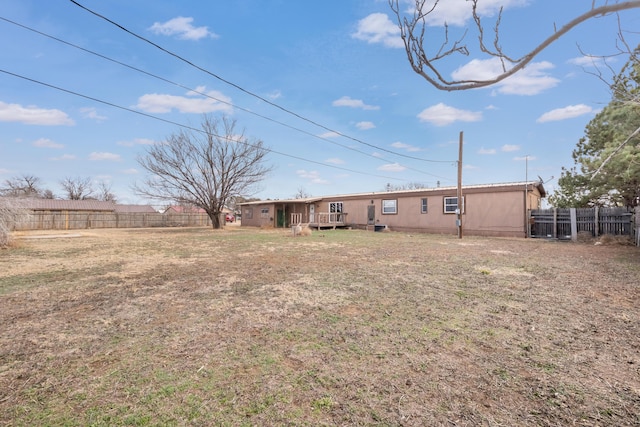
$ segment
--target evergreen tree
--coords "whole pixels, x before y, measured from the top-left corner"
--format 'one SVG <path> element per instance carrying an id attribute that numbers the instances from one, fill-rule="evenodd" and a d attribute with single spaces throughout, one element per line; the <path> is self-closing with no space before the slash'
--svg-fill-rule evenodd
<path id="1" fill-rule="evenodd" d="M 558 181 L 559 189 L 550 196 L 550 202 L 557 207 L 618 206 L 634 207 L 640 205 L 640 63 L 637 56 L 640 52 L 640 46 L 633 53 L 611 86 L 613 96 L 609 104 L 588 123 L 585 130 L 585 136 L 581 138 L 572 154 L 575 166 L 569 169 L 564 168 Z"/>

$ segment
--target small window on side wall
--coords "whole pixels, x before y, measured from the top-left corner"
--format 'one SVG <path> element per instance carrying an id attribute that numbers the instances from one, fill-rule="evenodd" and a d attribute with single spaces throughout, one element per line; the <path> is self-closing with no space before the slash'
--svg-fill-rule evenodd
<path id="1" fill-rule="evenodd" d="M 395 199 L 390 199 L 386 200 L 382 200 L 382 214 L 397 214 L 397 200 Z"/>
<path id="2" fill-rule="evenodd" d="M 447 214 L 455 214 L 458 208 L 458 198 L 456 197 L 444 197 L 444 213 Z M 464 197 L 462 197 L 462 204 L 461 213 L 464 213 Z"/>
<path id="3" fill-rule="evenodd" d="M 427 198 L 422 198 L 421 201 L 421 212 L 422 214 L 426 214 L 428 211 L 428 207 Z"/>

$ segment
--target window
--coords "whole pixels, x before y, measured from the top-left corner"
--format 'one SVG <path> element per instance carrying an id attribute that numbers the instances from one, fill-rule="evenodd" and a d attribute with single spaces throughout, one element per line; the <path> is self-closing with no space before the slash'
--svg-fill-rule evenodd
<path id="1" fill-rule="evenodd" d="M 269 208 L 262 208 L 261 211 L 261 217 L 264 218 L 269 218 Z"/>
<path id="2" fill-rule="evenodd" d="M 397 200 L 395 199 L 390 199 L 386 200 L 382 200 L 382 214 L 397 214 Z"/>
<path id="3" fill-rule="evenodd" d="M 455 214 L 458 207 L 458 198 L 456 197 L 444 197 L 444 212 L 445 214 L 449 213 L 451 214 Z M 462 197 L 462 208 L 461 213 L 464 213 L 464 197 Z"/>
<path id="4" fill-rule="evenodd" d="M 330 202 L 329 205 L 329 212 L 332 213 L 342 213 L 343 211 L 343 202 Z"/>
<path id="5" fill-rule="evenodd" d="M 426 214 L 428 210 L 427 198 L 422 198 L 421 201 L 421 212 L 422 214 Z"/>
<path id="6" fill-rule="evenodd" d="M 244 218 L 248 219 L 252 219 L 253 217 L 253 208 L 245 208 L 244 213 Z"/>

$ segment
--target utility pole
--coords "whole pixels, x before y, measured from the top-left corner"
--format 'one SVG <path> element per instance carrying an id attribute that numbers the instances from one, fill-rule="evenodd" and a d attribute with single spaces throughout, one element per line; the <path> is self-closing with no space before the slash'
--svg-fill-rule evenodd
<path id="1" fill-rule="evenodd" d="M 458 167 L 457 190 L 457 210 L 456 208 L 457 218 L 456 222 L 458 233 L 458 238 L 462 240 L 462 208 L 463 204 L 462 199 L 462 168 L 463 146 L 463 131 L 460 131 L 459 140 L 459 152 Z"/>

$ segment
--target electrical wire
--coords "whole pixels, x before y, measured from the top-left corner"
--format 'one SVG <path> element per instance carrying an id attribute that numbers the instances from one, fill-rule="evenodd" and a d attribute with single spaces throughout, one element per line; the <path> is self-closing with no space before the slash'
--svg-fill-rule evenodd
<path id="1" fill-rule="evenodd" d="M 75 0 L 68 0 L 73 4 L 101 19 L 117 27 L 127 33 L 145 42 L 175 58 L 211 76 L 224 83 L 233 87 L 242 92 L 300 119 L 328 131 L 363 145 L 398 156 L 420 161 L 440 163 L 455 163 L 455 161 L 445 160 L 433 160 L 421 158 L 400 153 L 369 143 L 334 130 L 319 123 L 303 116 L 291 110 L 281 106 L 230 81 L 206 69 L 144 37 L 128 29 L 122 25 L 91 9 L 81 4 Z"/>
<path id="2" fill-rule="evenodd" d="M 166 123 L 207 135 L 207 133 L 201 129 L 159 117 L 110 102 L 64 88 L 22 75 L 2 69 L 0 69 L 0 73 L 2 73 L 34 83 L 72 95 L 86 99 L 112 107 Z M 403 179 L 368 173 L 321 162 L 285 153 L 265 147 L 262 148 L 271 153 L 298 160 L 352 173 L 398 181 L 409 181 Z M 255 146 L 245 141 L 239 141 L 226 136 L 211 134 L 212 136 L 234 142 L 251 146 Z"/>
<path id="3" fill-rule="evenodd" d="M 389 164 L 386 160 L 377 156 L 331 140 L 266 116 L 215 97 L 209 94 L 173 81 L 107 56 L 64 40 L 4 17 L 0 16 L 1 20 L 55 41 L 82 51 L 148 76 L 186 90 L 203 96 L 247 113 L 307 135 L 358 153 Z M 447 178 L 429 173 L 418 169 L 402 165 L 403 167 L 416 172 L 437 178 L 446 179 Z M 424 160 L 434 162 L 442 162 L 433 160 Z"/>

